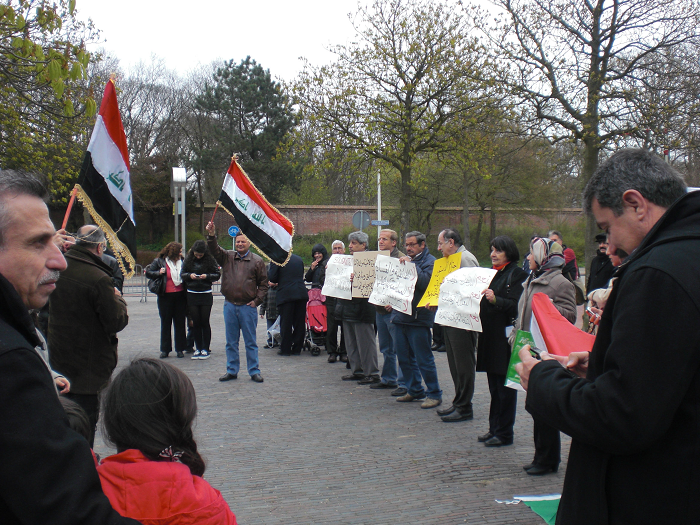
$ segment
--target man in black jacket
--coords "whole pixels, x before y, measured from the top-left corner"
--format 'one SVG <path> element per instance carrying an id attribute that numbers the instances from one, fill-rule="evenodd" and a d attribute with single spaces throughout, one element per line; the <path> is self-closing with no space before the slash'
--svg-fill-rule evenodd
<path id="1" fill-rule="evenodd" d="M 112 509 L 108 499 L 103 493 L 89 446 L 84 438 L 71 429 L 57 395 L 49 369 L 34 348 L 40 342 L 29 314 L 29 309 L 39 309 L 45 304 L 66 264 L 63 256 L 53 241 L 55 232 L 44 203 L 47 193 L 43 184 L 34 177 L 6 170 L 0 172 L 0 400 L 0 521 L 6 525 L 25 523 L 50 523 L 55 525 L 134 524 L 139 522 L 122 517 Z"/>
<path id="2" fill-rule="evenodd" d="M 557 524 L 692 523 L 700 513 L 700 475 L 700 410 L 700 275 L 694 262 L 700 259 L 700 192 L 687 193 L 683 179 L 669 166 L 647 150 L 621 150 L 599 167 L 584 191 L 585 209 L 593 214 L 600 228 L 608 233 L 609 253 L 626 252 L 629 256 L 622 265 L 603 313 L 593 351 L 573 354 L 558 361 L 543 357 L 542 363 L 530 357 L 527 346 L 520 354 L 523 386 L 528 389 L 526 408 L 535 416 L 573 437 Z"/>
<path id="3" fill-rule="evenodd" d="M 607 240 L 607 236 L 604 232 L 596 235 L 595 239 L 599 246 L 596 252 L 596 256 L 592 260 L 586 276 L 586 296 L 595 289 L 606 288 L 611 277 L 615 269 L 607 252 L 608 247 Z"/>

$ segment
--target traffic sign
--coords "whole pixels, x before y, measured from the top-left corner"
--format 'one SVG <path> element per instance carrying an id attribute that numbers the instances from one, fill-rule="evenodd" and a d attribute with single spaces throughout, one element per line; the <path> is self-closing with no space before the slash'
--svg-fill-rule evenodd
<path id="1" fill-rule="evenodd" d="M 371 223 L 371 225 L 376 226 L 388 226 L 389 224 L 389 220 L 372 220 Z"/>
<path id="2" fill-rule="evenodd" d="M 240 228 L 239 227 L 234 225 L 234 226 L 229 227 L 228 232 L 229 235 L 234 238 L 239 235 L 240 232 Z"/>
<path id="3" fill-rule="evenodd" d="M 370 225 L 370 217 L 368 213 L 364 211 L 358 211 L 354 213 L 352 221 L 354 227 L 359 228 L 357 229 L 362 230 Z"/>

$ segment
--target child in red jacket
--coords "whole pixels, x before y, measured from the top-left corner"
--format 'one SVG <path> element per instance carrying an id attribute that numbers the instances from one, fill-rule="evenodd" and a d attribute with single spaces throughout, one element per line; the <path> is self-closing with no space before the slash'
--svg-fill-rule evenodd
<path id="1" fill-rule="evenodd" d="M 146 525 L 184 524 L 213 525 L 236 525 L 235 517 L 219 492 L 211 487 L 202 477 L 206 467 L 192 435 L 192 426 L 197 411 L 195 391 L 188 377 L 177 368 L 157 359 L 141 358 L 134 361 L 117 375 L 102 396 L 102 422 L 106 440 L 116 446 L 118 453 L 104 459 L 97 469 L 101 480 L 102 486 L 112 505 L 121 515 L 135 519 Z"/>

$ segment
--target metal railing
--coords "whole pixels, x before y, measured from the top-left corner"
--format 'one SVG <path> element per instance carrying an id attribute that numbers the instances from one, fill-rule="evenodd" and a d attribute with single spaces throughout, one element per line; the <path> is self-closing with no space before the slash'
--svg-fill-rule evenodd
<path id="1" fill-rule="evenodd" d="M 147 286 L 148 280 L 142 266 L 137 264 L 135 268 L 135 273 L 132 278 L 124 281 L 123 292 L 123 296 L 128 297 L 139 297 L 139 302 L 147 302 L 149 297 L 155 298 L 157 296 L 149 291 Z M 212 290 L 214 295 L 221 295 L 220 289 L 221 285 L 220 281 L 217 281 L 212 284 Z"/>

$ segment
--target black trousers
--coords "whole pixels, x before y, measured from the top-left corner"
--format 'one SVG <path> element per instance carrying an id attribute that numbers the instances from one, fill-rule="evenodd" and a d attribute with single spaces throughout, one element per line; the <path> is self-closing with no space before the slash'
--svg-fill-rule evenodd
<path id="1" fill-rule="evenodd" d="M 489 417 L 489 432 L 506 443 L 513 440 L 513 428 L 516 416 L 517 404 L 517 391 L 511 388 L 505 386 L 505 375 L 487 373 L 488 382 L 491 399 Z"/>
<path id="2" fill-rule="evenodd" d="M 174 326 L 175 340 L 175 350 L 181 352 L 185 350 L 186 346 L 186 316 L 187 306 L 186 291 L 165 293 L 159 295 L 157 301 L 161 324 L 160 352 L 170 353 L 172 350 L 171 326 Z"/>
<path id="3" fill-rule="evenodd" d="M 472 410 L 472 400 L 474 392 L 476 357 L 475 349 L 476 339 L 474 332 L 452 327 L 442 326 L 449 367 L 455 388 L 455 396 L 453 400 L 453 405 L 459 412 L 464 413 Z"/>
<path id="4" fill-rule="evenodd" d="M 188 293 L 187 298 L 187 308 L 188 314 L 193 324 L 191 329 L 195 344 L 197 350 L 210 350 L 211 338 L 211 334 L 210 317 L 213 304 L 213 295 L 210 293 Z"/>
<path id="5" fill-rule="evenodd" d="M 281 354 L 299 354 L 303 347 L 305 331 L 305 324 L 306 304 L 309 299 L 302 299 L 300 300 L 287 302 L 277 305 L 280 318 Z"/>
<path id="6" fill-rule="evenodd" d="M 340 354 L 338 355 L 346 354 L 346 352 L 342 322 L 337 320 L 334 315 L 331 308 L 327 308 L 327 326 L 326 349 L 329 354 Z M 338 345 L 338 328 L 340 328 L 341 335 L 340 340 L 340 345 Z"/>
<path id="7" fill-rule="evenodd" d="M 89 421 L 91 434 L 88 440 L 90 448 L 94 448 L 94 440 L 99 413 L 99 401 L 98 394 L 82 394 L 66 393 L 68 394 L 61 394 L 66 398 L 71 400 L 78 404 L 86 413 Z"/>
<path id="8" fill-rule="evenodd" d="M 434 345 L 438 346 L 444 346 L 445 344 L 444 327 L 434 322 L 432 332 L 432 341 Z"/>
<path id="9" fill-rule="evenodd" d="M 561 460 L 560 456 L 561 446 L 559 430 L 546 424 L 534 417 L 533 416 L 534 425 L 533 430 L 535 446 L 535 452 L 534 463 L 541 466 L 550 467 L 558 466 Z"/>

